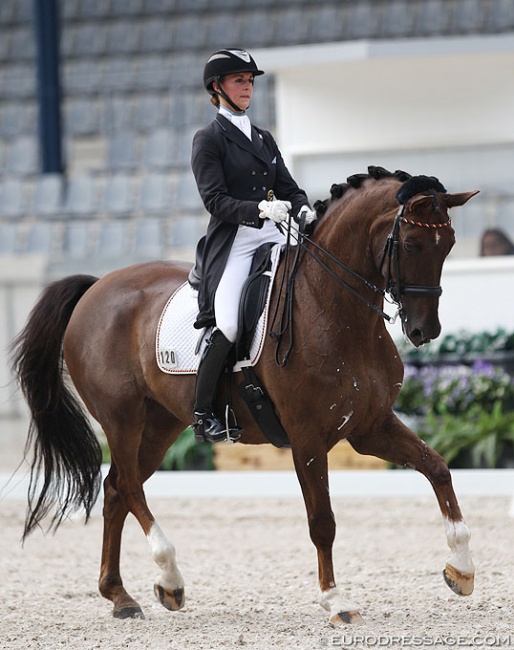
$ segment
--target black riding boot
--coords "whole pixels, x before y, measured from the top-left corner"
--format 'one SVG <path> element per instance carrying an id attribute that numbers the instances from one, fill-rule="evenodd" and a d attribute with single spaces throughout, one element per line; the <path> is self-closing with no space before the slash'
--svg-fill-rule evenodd
<path id="1" fill-rule="evenodd" d="M 227 358 L 233 345 L 220 330 L 215 330 L 212 334 L 200 363 L 197 375 L 196 386 L 193 427 L 196 441 L 217 442 L 227 440 L 227 430 L 226 423 L 216 416 L 213 411 L 213 405 L 217 392 L 219 382 L 224 371 Z M 241 436 L 241 429 L 231 426 L 228 437 L 231 441 L 236 441 Z"/>

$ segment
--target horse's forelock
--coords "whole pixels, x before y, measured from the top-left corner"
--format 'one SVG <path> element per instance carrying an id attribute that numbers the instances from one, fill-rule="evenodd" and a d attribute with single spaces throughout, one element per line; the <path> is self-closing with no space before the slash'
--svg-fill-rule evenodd
<path id="1" fill-rule="evenodd" d="M 411 198 L 417 194 L 431 192 L 433 193 L 437 192 L 446 193 L 447 191 L 437 178 L 432 176 L 421 176 L 415 176 L 404 182 L 396 194 L 396 198 L 400 204 L 404 204 Z"/>

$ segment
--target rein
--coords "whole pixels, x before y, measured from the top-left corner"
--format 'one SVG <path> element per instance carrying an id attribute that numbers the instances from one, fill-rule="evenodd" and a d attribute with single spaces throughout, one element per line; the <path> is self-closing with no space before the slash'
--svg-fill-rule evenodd
<path id="1" fill-rule="evenodd" d="M 383 268 L 383 263 L 387 261 L 386 289 L 381 289 L 369 281 L 304 234 L 304 221 L 300 214 L 300 226 L 297 238 L 297 245 L 293 265 L 285 289 L 285 298 L 278 331 L 273 330 L 278 311 L 279 300 L 270 327 L 270 337 L 276 341 L 276 364 L 280 367 L 285 366 L 293 347 L 293 302 L 295 281 L 298 268 L 300 248 L 314 259 L 328 275 L 371 309 L 391 324 L 395 322 L 403 307 L 401 299 L 402 294 L 439 297 L 442 293 L 442 286 L 403 285 L 399 279 L 399 232 L 401 223 L 424 228 L 438 228 L 451 226 L 451 218 L 442 223 L 433 224 L 411 220 L 404 216 L 405 205 L 403 204 L 395 217 L 392 230 L 387 237 L 379 268 Z M 316 252 L 326 256 L 337 268 L 346 272 L 363 285 L 392 304 L 396 305 L 396 312 L 392 317 L 378 306 L 369 300 L 331 269 L 329 265 L 318 256 Z M 291 224 L 288 224 L 285 265 L 279 292 L 280 296 L 284 288 L 285 278 L 290 249 Z M 289 345 L 282 359 L 279 359 L 279 351 L 283 335 L 289 329 Z M 310 250 L 307 243 L 317 250 Z M 394 279 L 390 270 L 394 269 Z"/>

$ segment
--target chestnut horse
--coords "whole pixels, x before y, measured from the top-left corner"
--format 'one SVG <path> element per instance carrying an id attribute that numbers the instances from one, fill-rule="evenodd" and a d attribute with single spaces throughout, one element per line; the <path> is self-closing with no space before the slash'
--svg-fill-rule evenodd
<path id="1" fill-rule="evenodd" d="M 332 186 L 331 198 L 316 205 L 319 218 L 314 232 L 300 244 L 294 270 L 294 293 L 285 298 L 279 287 L 290 284 L 293 255 L 283 256 L 270 302 L 280 315 L 283 303 L 292 303 L 292 321 L 287 344 L 291 350 L 287 363 L 276 363 L 276 340 L 269 336 L 256 369 L 289 438 L 296 472 L 305 500 L 310 536 L 317 550 L 321 606 L 329 611 L 332 624 L 362 622 L 358 608 L 344 597 L 336 585 L 332 558 L 335 524 L 330 502 L 327 453 L 341 439 L 347 439 L 356 451 L 419 470 L 431 482 L 442 514 L 450 553 L 443 575 L 451 590 L 465 596 L 473 591 L 474 569 L 468 546 L 470 536 L 453 489 L 450 473 L 444 461 L 392 413 L 402 383 L 403 364 L 384 323 L 383 300 L 391 295 L 399 310 L 405 336 L 417 347 L 440 335 L 438 308 L 442 265 L 455 241 L 447 209 L 462 205 L 477 192 L 451 194 L 434 178 L 374 168 L 348 179 L 350 183 Z M 52 511 L 50 527 L 55 529 L 67 514 L 83 506 L 88 517 L 100 487 L 100 448 L 84 410 L 65 382 L 65 366 L 80 398 L 106 434 L 111 453 L 111 466 L 104 483 L 104 528 L 99 591 L 112 602 L 114 617 L 143 617 L 141 607 L 125 589 L 120 573 L 120 550 L 123 525 L 129 512 L 135 516 L 145 533 L 153 559 L 161 570 L 154 587 L 156 598 L 170 611 L 184 607 L 184 583 L 175 558 L 175 548 L 160 528 L 146 502 L 143 484 L 158 468 L 168 448 L 191 421 L 195 376 L 170 376 L 157 369 L 155 345 L 157 323 L 170 294 L 185 282 L 191 265 L 158 260 L 115 271 L 99 279 L 81 274 L 58 280 L 45 289 L 13 346 L 13 368 L 33 415 L 26 448 L 34 447 L 25 537 Z M 236 389 L 231 402 L 242 430 L 242 444 L 259 444 L 267 442 Z"/>

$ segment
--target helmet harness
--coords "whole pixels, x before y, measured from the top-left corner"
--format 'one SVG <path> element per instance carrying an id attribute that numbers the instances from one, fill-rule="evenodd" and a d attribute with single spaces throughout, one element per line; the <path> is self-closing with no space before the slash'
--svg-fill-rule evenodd
<path id="1" fill-rule="evenodd" d="M 230 74 L 235 74 L 245 72 L 249 72 L 256 76 L 264 74 L 264 72 L 258 69 L 256 63 L 249 53 L 245 50 L 237 48 L 230 48 L 217 51 L 210 56 L 205 66 L 204 73 L 204 86 L 211 95 L 219 95 L 237 112 L 243 112 L 243 110 L 230 99 L 224 90 L 220 81 L 223 76 Z M 213 87 L 215 82 L 218 90 Z"/>

